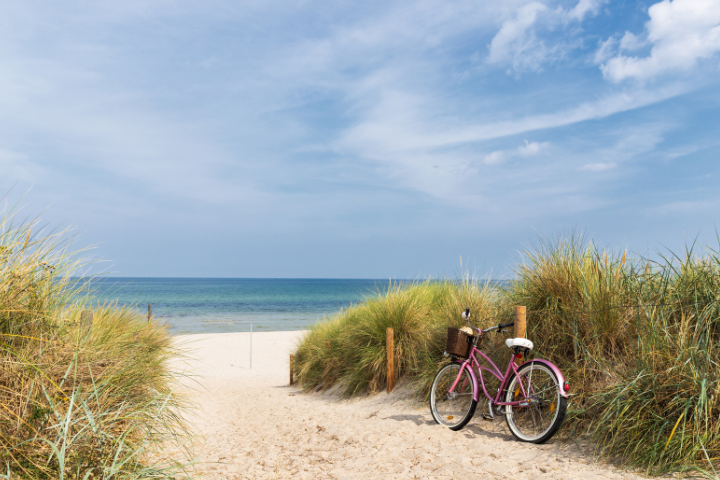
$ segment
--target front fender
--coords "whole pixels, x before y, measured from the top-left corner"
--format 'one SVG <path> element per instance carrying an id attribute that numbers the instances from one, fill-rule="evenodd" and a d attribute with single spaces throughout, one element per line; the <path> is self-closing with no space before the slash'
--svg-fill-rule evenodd
<path id="1" fill-rule="evenodd" d="M 480 396 L 480 386 L 477 377 L 473 368 L 470 362 L 457 362 L 462 363 L 461 368 L 461 372 L 464 370 L 468 370 L 474 384 L 476 388 L 473 395 L 473 399 L 475 402 L 479 402 Z"/>
<path id="2" fill-rule="evenodd" d="M 550 361 L 542 359 L 535 359 L 522 363 L 518 369 L 523 367 L 524 365 L 534 363 L 541 363 L 551 369 L 556 376 L 560 385 L 560 392 L 561 396 L 567 398 L 569 394 L 565 391 L 564 386 L 566 381 L 564 376 L 558 367 Z"/>

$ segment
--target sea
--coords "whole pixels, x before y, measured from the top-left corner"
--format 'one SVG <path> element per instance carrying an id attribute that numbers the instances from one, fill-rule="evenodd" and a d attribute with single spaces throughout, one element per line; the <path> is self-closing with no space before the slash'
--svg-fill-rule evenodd
<path id="1" fill-rule="evenodd" d="M 267 279 L 237 278 L 156 278 L 101 277 L 83 281 L 89 285 L 95 303 L 115 303 L 129 306 L 146 315 L 150 304 L 153 318 L 166 322 L 172 334 L 214 333 L 256 331 L 284 331 L 305 329 L 314 324 L 387 289 L 390 283 L 395 285 L 404 281 L 383 279 Z"/>

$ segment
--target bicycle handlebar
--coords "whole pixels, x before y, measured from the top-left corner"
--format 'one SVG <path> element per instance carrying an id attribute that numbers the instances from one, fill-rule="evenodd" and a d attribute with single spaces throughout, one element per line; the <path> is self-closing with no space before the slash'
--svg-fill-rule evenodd
<path id="1" fill-rule="evenodd" d="M 497 330 L 501 330 L 504 328 L 510 327 L 515 325 L 514 322 L 511 322 L 490 327 L 484 330 L 482 330 L 472 325 L 469 321 L 470 315 L 470 311 L 469 307 L 463 312 L 462 316 L 466 321 L 469 326 L 475 330 L 481 333 L 485 333 Z"/>
<path id="2" fill-rule="evenodd" d="M 477 330 L 483 333 L 485 333 L 497 330 L 501 330 L 508 327 L 514 326 L 514 322 L 510 322 L 512 323 L 500 324 L 490 327 L 484 330 L 476 329 Z"/>

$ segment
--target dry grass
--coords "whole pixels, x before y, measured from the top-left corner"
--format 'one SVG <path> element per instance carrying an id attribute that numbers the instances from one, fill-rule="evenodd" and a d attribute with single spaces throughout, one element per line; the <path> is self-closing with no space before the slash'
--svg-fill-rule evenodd
<path id="1" fill-rule="evenodd" d="M 182 442 L 185 426 L 178 414 L 184 400 L 173 392 L 174 378 L 168 371 L 167 361 L 174 353 L 169 336 L 161 325 L 147 322 L 133 311 L 111 305 L 95 306 L 73 303 L 79 293 L 69 276 L 80 264 L 70 253 L 61 233 L 47 235 L 33 234 L 34 224 L 12 225 L 12 216 L 6 214 L 0 222 L 0 473 L 28 479 L 101 478 L 177 478 L 184 470 L 182 465 L 169 459 L 159 461 L 162 446 Z M 92 326 L 81 321 L 80 313 L 92 309 L 94 316 Z"/>
<path id="2" fill-rule="evenodd" d="M 367 298 L 363 303 L 343 311 L 328 320 L 314 325 L 304 338 L 296 353 L 297 377 L 306 390 L 327 388 L 338 382 L 343 383 L 347 395 L 379 391 L 386 386 L 386 328 L 393 328 L 395 370 L 397 378 L 405 376 L 412 378 L 420 391 L 425 392 L 443 358 L 447 326 L 461 326 L 462 320 L 456 313 L 470 305 L 478 318 L 495 316 L 496 304 L 493 300 L 497 292 L 488 285 L 481 285 L 466 280 L 416 283 L 409 285 L 390 285 L 386 291 Z"/>
<path id="3" fill-rule="evenodd" d="M 443 359 L 446 327 L 461 325 L 460 312 L 469 306 L 477 319 L 491 317 L 481 325 L 491 325 L 509 318 L 513 305 L 525 305 L 528 310 L 528 336 L 536 343 L 535 354 L 558 363 L 571 384 L 571 399 L 564 437 L 588 436 L 596 441 L 599 454 L 622 459 L 626 464 L 644 469 L 649 475 L 675 471 L 692 471 L 714 476 L 720 457 L 720 254 L 709 247 L 700 258 L 690 246 L 683 256 L 658 256 L 659 261 L 631 257 L 625 252 L 610 252 L 599 249 L 581 236 L 572 235 L 540 242 L 516 269 L 516 279 L 503 289 L 493 289 L 466 281 L 430 282 L 392 288 L 313 327 L 298 349 L 296 366 L 299 379 L 306 389 L 326 388 L 337 382 L 345 385 L 347 394 L 381 390 L 385 384 L 385 327 L 394 327 L 396 342 L 396 376 L 404 376 L 415 382 L 421 395 Z"/>

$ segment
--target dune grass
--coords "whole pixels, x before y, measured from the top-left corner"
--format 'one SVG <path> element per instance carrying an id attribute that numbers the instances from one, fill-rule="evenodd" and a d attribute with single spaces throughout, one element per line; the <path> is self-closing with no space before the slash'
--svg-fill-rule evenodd
<path id="1" fill-rule="evenodd" d="M 80 265 L 77 255 L 72 254 L 62 232 L 47 235 L 33 232 L 37 224 L 12 224 L 12 215 L 6 214 L 0 222 L 0 474 L 17 479 L 99 479 L 180 478 L 184 473 L 182 435 L 187 431 L 179 413 L 185 401 L 173 391 L 175 380 L 168 367 L 168 361 L 175 353 L 166 330 L 156 322 L 149 323 L 134 311 L 112 305 L 94 306 L 77 302 L 78 292 L 70 276 Z M 93 310 L 92 325 L 81 319 L 82 310 Z M 171 450 L 180 462 L 162 455 Z"/>
<path id="2" fill-rule="evenodd" d="M 391 284 L 387 290 L 369 297 L 362 303 L 342 311 L 326 321 L 314 325 L 305 336 L 296 353 L 296 376 L 306 390 L 327 388 L 341 381 L 346 395 L 379 391 L 386 386 L 386 328 L 394 328 L 394 366 L 396 378 L 409 377 L 418 383 L 420 390 L 427 389 L 442 358 L 448 325 L 460 326 L 464 323 L 457 313 L 468 306 L 480 317 L 495 317 L 497 290 L 488 285 L 465 280 L 415 283 L 409 285 Z"/>
<path id="3" fill-rule="evenodd" d="M 618 458 L 651 474 L 691 470 L 713 475 L 720 456 L 720 384 L 718 380 L 719 336 L 720 257 L 708 247 L 703 258 L 695 255 L 693 245 L 681 257 L 671 254 L 653 262 L 643 258 L 629 259 L 626 252 L 612 253 L 601 251 L 578 236 L 542 243 L 539 249 L 526 255 L 527 261 L 517 269 L 517 280 L 507 293 L 511 303 L 526 304 L 531 313 L 528 318 L 530 338 L 536 341 L 538 350 L 558 364 L 575 385 L 568 432 L 588 435 L 596 440 L 600 453 Z"/>
<path id="4" fill-rule="evenodd" d="M 535 342 L 534 354 L 558 363 L 572 386 L 569 414 L 561 435 L 568 439 L 583 436 L 594 440 L 600 455 L 620 459 L 624 463 L 653 475 L 674 471 L 693 471 L 715 476 L 720 460 L 720 383 L 717 378 L 720 358 L 720 254 L 711 248 L 703 249 L 704 257 L 696 254 L 692 245 L 682 256 L 669 254 L 654 261 L 598 248 L 579 234 L 545 240 L 527 252 L 515 271 L 515 280 L 501 288 L 466 280 L 417 283 L 405 286 L 395 285 L 311 328 L 296 351 L 296 375 L 306 390 L 327 388 L 339 382 L 347 395 L 383 390 L 385 383 L 385 327 L 395 328 L 395 374 L 412 382 L 421 398 L 426 392 L 429 383 L 442 362 L 447 327 L 462 325 L 460 312 L 469 306 L 482 327 L 509 320 L 514 304 L 528 307 L 528 337 Z M 493 334 L 485 345 L 504 365 L 507 353 Z"/>

